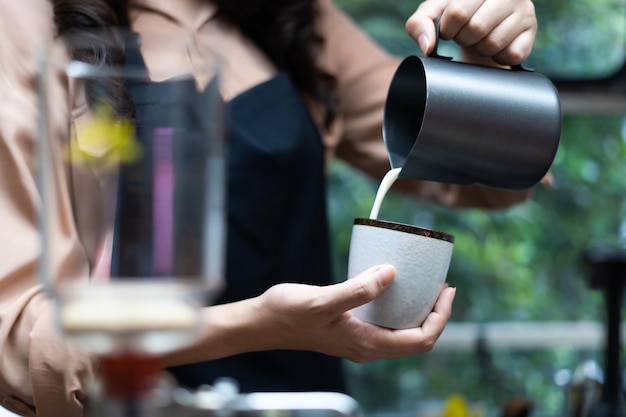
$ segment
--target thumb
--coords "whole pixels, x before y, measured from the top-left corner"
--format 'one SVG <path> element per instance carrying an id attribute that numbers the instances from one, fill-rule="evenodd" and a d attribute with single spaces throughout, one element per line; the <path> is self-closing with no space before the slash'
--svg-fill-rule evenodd
<path id="1" fill-rule="evenodd" d="M 445 6 L 445 2 L 434 0 L 422 2 L 416 11 L 407 21 L 405 27 L 407 32 L 418 44 L 422 52 L 426 55 L 432 54 L 436 40 L 436 33 L 434 20 L 442 16 Z"/>
<path id="2" fill-rule="evenodd" d="M 395 268 L 390 265 L 379 265 L 368 269 L 358 275 L 343 282 L 322 288 L 328 292 L 329 308 L 342 312 L 347 311 L 366 303 L 372 300 L 382 293 L 394 279 L 396 272 Z"/>

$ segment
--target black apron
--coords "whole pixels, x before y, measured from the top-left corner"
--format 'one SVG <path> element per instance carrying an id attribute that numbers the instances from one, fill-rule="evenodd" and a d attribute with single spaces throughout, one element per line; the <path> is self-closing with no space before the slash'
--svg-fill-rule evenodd
<path id="1" fill-rule="evenodd" d="M 328 241 L 324 169 L 324 147 L 306 106 L 286 73 L 280 75 L 243 93 L 230 102 L 230 117 L 228 187 L 228 233 L 226 273 L 227 287 L 217 303 L 229 302 L 257 296 L 273 285 L 282 282 L 297 282 L 323 285 L 331 283 L 331 266 Z M 181 384 L 193 388 L 203 384 L 212 384 L 217 377 L 231 377 L 239 381 L 241 392 L 262 391 L 331 391 L 346 392 L 340 359 L 310 352 L 278 350 L 243 354 L 219 360 L 179 367 L 171 369 Z"/>
<path id="2" fill-rule="evenodd" d="M 323 285 L 332 283 L 325 192 L 324 149 L 320 136 L 307 108 L 287 73 L 281 72 L 275 77 L 237 96 L 229 103 L 228 172 L 227 204 L 228 210 L 226 275 L 227 286 L 216 303 L 225 303 L 257 296 L 273 285 L 283 282 L 294 282 Z M 237 380 L 242 392 L 265 391 L 329 391 L 346 392 L 340 359 L 312 352 L 277 350 L 244 354 L 217 360 L 172 368 L 171 372 L 181 385 L 194 388 L 204 384 L 212 384 L 218 377 L 231 377 Z M 146 111 L 142 102 L 148 89 L 152 98 L 161 91 L 165 98 L 168 94 L 168 83 L 151 83 L 143 88 L 134 86 L 131 90 L 139 120 Z M 141 57 L 128 57 L 136 62 Z"/>

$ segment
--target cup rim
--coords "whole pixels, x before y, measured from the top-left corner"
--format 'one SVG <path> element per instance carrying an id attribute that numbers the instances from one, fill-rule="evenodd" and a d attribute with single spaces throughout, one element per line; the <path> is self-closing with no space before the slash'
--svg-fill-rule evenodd
<path id="1" fill-rule="evenodd" d="M 454 243 L 454 235 L 444 232 L 401 223 L 369 218 L 355 218 L 354 225 L 359 225 L 383 228 L 391 230 L 414 234 L 435 239 L 446 241 L 450 243 Z"/>

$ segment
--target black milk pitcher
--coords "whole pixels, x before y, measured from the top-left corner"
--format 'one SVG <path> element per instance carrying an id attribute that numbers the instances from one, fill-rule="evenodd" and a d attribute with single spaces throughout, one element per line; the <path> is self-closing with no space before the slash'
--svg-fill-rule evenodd
<path id="1" fill-rule="evenodd" d="M 423 57 L 410 56 L 403 60 L 392 79 L 385 106 L 383 129 L 383 136 L 389 155 L 392 168 L 401 168 L 399 177 L 457 184 L 469 184 L 476 183 L 491 187 L 515 190 L 527 189 L 538 183 L 548 171 L 555 157 L 561 136 L 562 114 L 558 92 L 550 80 L 543 75 L 519 66 L 508 69 L 481 66 L 454 61 L 450 58 L 437 55 L 437 44 L 432 55 Z M 436 22 L 438 40 L 440 25 Z"/>

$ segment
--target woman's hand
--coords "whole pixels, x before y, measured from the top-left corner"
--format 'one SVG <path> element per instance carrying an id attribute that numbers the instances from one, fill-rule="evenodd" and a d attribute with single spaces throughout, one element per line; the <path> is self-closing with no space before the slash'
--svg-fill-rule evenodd
<path id="1" fill-rule="evenodd" d="M 486 63 L 490 61 L 503 65 L 514 65 L 522 63 L 530 54 L 537 30 L 537 24 L 534 5 L 531 0 L 426 0 L 421 3 L 417 10 L 406 22 L 406 29 L 409 35 L 417 41 L 423 53 L 430 54 L 433 50 L 435 42 L 435 34 L 434 19 L 441 17 L 440 35 L 442 39 L 453 40 L 461 46 L 466 59 L 479 63 Z"/>
<path id="2" fill-rule="evenodd" d="M 455 289 L 447 287 L 443 289 L 433 310 L 421 327 L 403 330 L 393 330 L 366 323 L 353 316 L 350 310 L 379 296 L 394 279 L 395 269 L 390 266 L 378 266 L 370 269 L 347 281 L 327 286 L 317 286 L 301 284 L 279 284 L 272 287 L 260 296 L 236 302 L 204 308 L 206 329 L 202 338 L 189 347 L 166 354 L 163 358 L 163 366 L 173 366 L 215 359 L 247 352 L 280 349 L 289 349 L 314 351 L 362 363 L 378 359 L 403 357 L 431 350 L 450 318 Z"/>
<path id="3" fill-rule="evenodd" d="M 393 330 L 366 323 L 353 316 L 350 310 L 371 300 L 382 293 L 395 277 L 395 269 L 390 266 L 378 266 L 370 269 L 353 278 L 341 283 L 322 287 L 297 284 L 278 284 L 259 297 L 258 319 L 264 329 L 262 334 L 269 340 L 274 340 L 274 348 L 310 350 L 344 358 L 361 363 L 383 358 L 403 357 L 430 350 L 435 344 L 450 316 L 455 289 L 446 287 L 442 292 L 432 312 L 420 328 L 401 330 Z"/>

